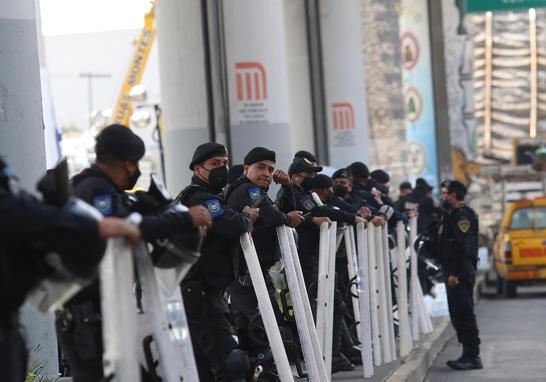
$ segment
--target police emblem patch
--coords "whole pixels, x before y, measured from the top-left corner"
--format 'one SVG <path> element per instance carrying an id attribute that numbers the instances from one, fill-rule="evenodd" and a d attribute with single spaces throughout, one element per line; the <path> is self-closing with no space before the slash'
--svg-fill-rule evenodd
<path id="1" fill-rule="evenodd" d="M 259 187 L 253 187 L 248 190 L 248 192 L 251 203 L 252 204 L 254 204 L 260 198 L 261 192 Z"/>
<path id="2" fill-rule="evenodd" d="M 93 206 L 104 216 L 108 216 L 112 214 L 112 195 L 100 195 L 93 198 Z"/>
<path id="3" fill-rule="evenodd" d="M 223 208 L 222 208 L 219 200 L 217 199 L 211 199 L 204 202 L 209 211 L 210 215 L 214 218 L 214 217 L 221 216 L 224 212 Z"/>
<path id="4" fill-rule="evenodd" d="M 471 224 L 469 220 L 465 218 L 462 219 L 457 222 L 458 226 L 458 227 L 462 233 L 466 233 L 469 229 Z"/>
<path id="5" fill-rule="evenodd" d="M 314 209 L 315 207 L 315 203 L 313 201 L 309 199 L 305 199 L 302 203 L 303 207 L 307 210 L 305 211 L 310 211 Z"/>

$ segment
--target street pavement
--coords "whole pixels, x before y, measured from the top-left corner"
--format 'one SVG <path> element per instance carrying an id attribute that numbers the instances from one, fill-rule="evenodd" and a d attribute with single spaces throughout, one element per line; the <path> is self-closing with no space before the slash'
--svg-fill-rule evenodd
<path id="1" fill-rule="evenodd" d="M 480 330 L 482 359 L 484 366 L 484 370 L 468 371 L 455 371 L 446 366 L 446 360 L 459 358 L 462 349 L 454 337 L 439 355 L 426 377 L 426 382 L 509 382 L 546 381 L 546 288 L 526 287 L 518 289 L 518 297 L 513 299 L 505 299 L 494 296 L 484 296 L 477 307 L 478 325 Z"/>

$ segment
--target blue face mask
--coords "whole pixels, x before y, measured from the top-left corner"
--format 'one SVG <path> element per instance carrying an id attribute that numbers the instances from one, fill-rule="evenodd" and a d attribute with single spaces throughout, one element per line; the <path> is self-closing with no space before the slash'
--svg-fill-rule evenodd
<path id="1" fill-rule="evenodd" d="M 441 207 L 445 209 L 446 210 L 452 209 L 451 208 L 451 204 L 447 199 L 442 201 L 441 202 Z"/>

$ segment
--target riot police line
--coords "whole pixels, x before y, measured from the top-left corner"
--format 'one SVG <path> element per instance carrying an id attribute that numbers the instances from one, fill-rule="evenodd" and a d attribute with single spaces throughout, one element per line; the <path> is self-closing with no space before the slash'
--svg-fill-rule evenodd
<path id="1" fill-rule="evenodd" d="M 311 381 L 331 380 L 330 360 L 333 296 L 332 277 L 335 271 L 332 261 L 342 238 L 345 243 L 352 290 L 352 307 L 357 323 L 357 333 L 362 346 L 363 378 L 373 377 L 374 368 L 408 355 L 420 335 L 432 332 L 432 324 L 423 304 L 422 290 L 416 275 L 417 254 L 411 240 L 416 238 L 416 219 L 412 217 L 408 228 L 400 221 L 397 226 L 396 238 L 388 238 L 387 228 L 361 224 L 341 227 L 334 223 L 321 225 L 318 305 L 315 322 L 304 283 L 293 229 L 283 226 L 277 228 L 284 267 L 308 378 Z M 164 381 L 199 381 L 181 293 L 178 288 L 169 288 L 164 282 L 184 273 L 181 268 L 188 268 L 186 261 L 171 269 L 154 269 L 146 246 L 142 243 L 134 250 L 120 239 L 110 239 L 107 252 L 101 266 L 101 282 L 105 289 L 116 293 L 103 295 L 104 365 L 105 375 L 112 376 L 112 381 L 137 381 L 140 377 L 139 372 L 142 362 Z M 273 311 L 251 236 L 247 232 L 239 239 L 259 303 L 259 308 L 275 362 L 280 381 L 293 381 L 293 375 Z M 134 281 L 140 285 L 138 310 L 134 308 Z M 154 345 L 146 347 L 145 337 L 152 338 Z M 133 267 L 133 260 L 136 264 L 136 273 L 126 272 Z M 395 247 L 389 248 L 389 240 L 397 242 Z M 395 338 L 395 326 L 398 326 L 398 343 Z M 393 294 L 398 303 L 393 307 Z M 395 281 L 391 289 L 391 276 Z"/>
<path id="2" fill-rule="evenodd" d="M 332 197 L 332 179 L 317 173 L 322 170 L 314 158 L 296 157 L 287 172 L 275 169 L 275 152 L 261 147 L 253 148 L 244 158 L 243 173 L 228 185 L 227 150 L 222 144 L 208 143 L 198 146 L 189 167 L 194 173 L 191 183 L 174 200 L 158 179 L 153 177 L 148 192 L 127 193 L 141 174 L 137 163 L 144 155 L 144 143 L 126 127 L 113 124 L 97 136 L 95 164 L 72 179 L 73 194 L 94 206 L 95 225 L 110 221 L 114 215 L 131 223 L 98 238 L 91 234 L 78 242 L 73 230 L 46 231 L 57 240 L 57 246 L 40 242 L 37 265 L 41 272 L 28 275 L 28 285 L 19 293 L 45 312 L 62 307 L 57 316 L 58 333 L 75 381 L 113 380 L 118 381 L 241 380 L 285 381 L 294 379 L 290 364 L 294 364 L 299 376 L 315 381 L 330 380 L 336 363 L 345 361 L 338 356 L 342 334 L 352 336 L 344 321 L 344 302 L 336 284 L 336 256 L 344 252 L 350 284 L 347 296 L 353 309 L 351 327 L 362 347 L 356 348 L 366 376 L 373 376 L 373 368 L 396 359 L 395 324 L 400 337 L 399 355 L 407 355 L 420 334 L 431 330 L 417 276 L 415 247 L 416 229 L 415 218 L 409 224 L 409 241 L 403 220 L 399 220 L 396 240 L 390 238 L 386 227 L 389 205 L 383 205 L 376 210 L 378 221 L 371 215 L 368 222 L 358 212 Z M 43 199 L 57 206 L 64 206 L 68 191 L 66 163 L 50 173 L 49 183 L 61 183 L 62 199 L 46 189 Z M 282 185 L 276 204 L 268 197 L 268 189 L 272 181 Z M 366 165 L 356 162 L 351 170 L 353 177 L 368 176 Z M 32 267 L 10 263 L 4 271 L 24 274 Z M 104 238 L 132 235 L 133 247 L 121 239 L 109 239 L 103 261 Z M 274 267 L 287 285 L 284 289 L 274 284 L 271 274 Z M 135 246 L 131 226 L 144 240 Z M 235 318 L 233 325 L 227 317 L 230 311 Z M 24 261 L 28 253 L 15 252 Z M 231 298 L 231 308 L 226 308 L 226 297 Z M 21 299 L 9 307 L 16 311 Z M 100 261 L 99 278 L 94 272 Z M 230 327 L 237 327 L 236 339 Z M 328 205 L 334 201 L 343 207 Z"/>

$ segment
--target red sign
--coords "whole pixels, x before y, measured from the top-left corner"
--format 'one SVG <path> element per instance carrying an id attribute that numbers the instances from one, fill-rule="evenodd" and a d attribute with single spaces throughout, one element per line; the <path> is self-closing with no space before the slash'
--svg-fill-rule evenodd
<path id="1" fill-rule="evenodd" d="M 351 103 L 345 102 L 341 102 L 337 103 L 332 103 L 332 112 L 333 126 L 334 130 L 353 129 L 355 128 L 355 120 L 353 107 Z"/>
<path id="2" fill-rule="evenodd" d="M 258 62 L 238 62 L 236 65 L 236 78 L 237 100 L 240 101 L 258 101 L 267 99 L 267 84 L 266 71 L 262 64 Z"/>

